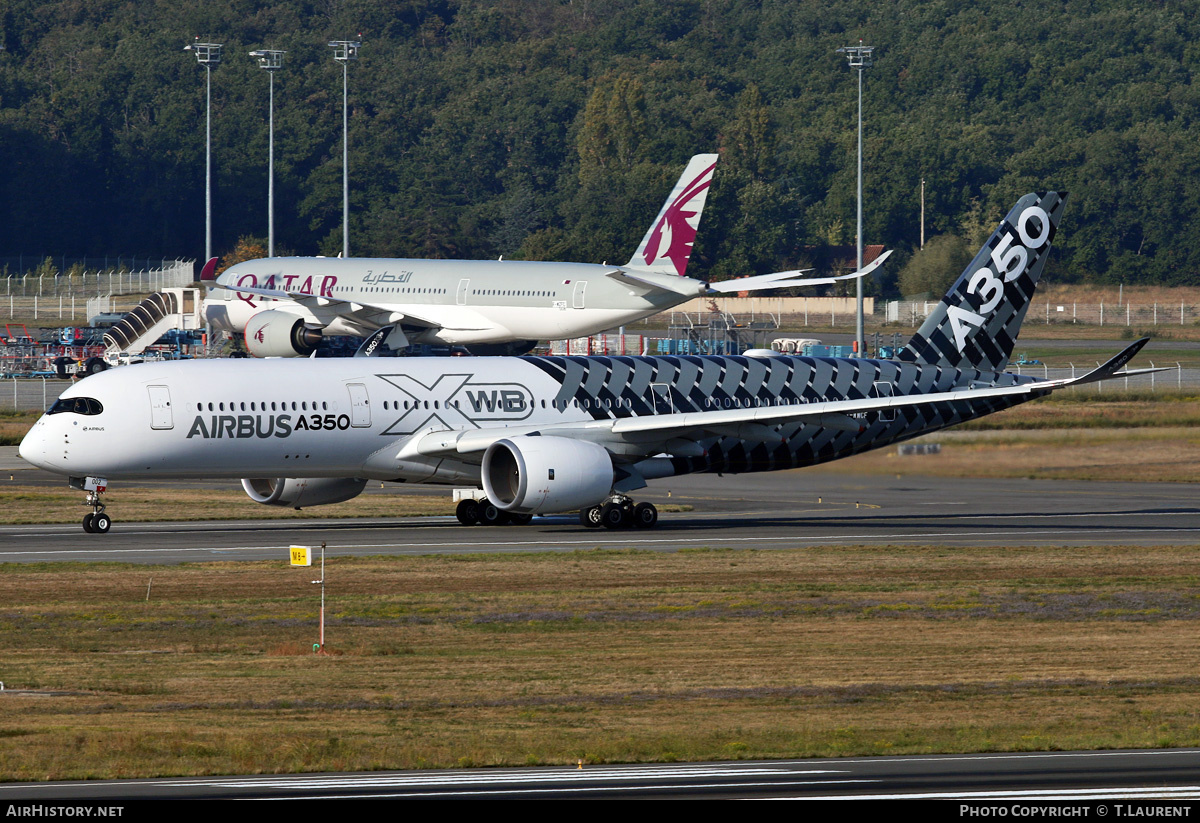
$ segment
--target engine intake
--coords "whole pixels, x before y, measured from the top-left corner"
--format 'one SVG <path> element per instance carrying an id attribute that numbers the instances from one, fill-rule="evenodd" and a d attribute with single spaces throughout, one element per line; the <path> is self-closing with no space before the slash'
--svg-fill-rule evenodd
<path id="1" fill-rule="evenodd" d="M 322 340 L 321 330 L 307 327 L 303 318 L 280 310 L 267 310 L 253 315 L 246 324 L 244 337 L 247 349 L 254 357 L 288 357 L 307 356 L 313 353 Z"/>
<path id="2" fill-rule="evenodd" d="M 614 471 L 611 457 L 604 448 L 593 443 L 552 436 L 515 436 L 494 442 L 486 451 L 482 463 L 482 482 L 488 499 L 502 510 L 515 513 L 534 514 L 568 511 L 597 504 L 610 494 L 613 485 Z"/>
<path id="3" fill-rule="evenodd" d="M 324 505 L 342 502 L 354 498 L 364 490 L 367 480 L 362 478 L 266 478 L 262 479 L 242 479 L 242 485 L 249 497 L 257 503 L 299 509 L 306 506 Z"/>

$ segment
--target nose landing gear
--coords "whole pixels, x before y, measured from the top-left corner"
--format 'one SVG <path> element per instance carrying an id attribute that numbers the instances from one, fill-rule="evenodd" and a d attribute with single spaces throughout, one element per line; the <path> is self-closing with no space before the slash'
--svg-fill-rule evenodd
<path id="1" fill-rule="evenodd" d="M 90 533 L 107 533 L 111 526 L 112 520 L 105 512 L 105 506 L 101 501 L 100 497 L 106 491 L 107 483 L 106 479 L 97 477 L 77 478 L 72 477 L 68 480 L 71 488 L 84 491 L 88 494 L 82 504 L 92 507 L 92 511 L 84 517 L 82 523 L 84 531 Z"/>

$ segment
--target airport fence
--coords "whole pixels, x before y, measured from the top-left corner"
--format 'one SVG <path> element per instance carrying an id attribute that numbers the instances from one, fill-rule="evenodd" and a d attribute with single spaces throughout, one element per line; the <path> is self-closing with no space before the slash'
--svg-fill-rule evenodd
<path id="1" fill-rule="evenodd" d="M 143 268 L 116 267 L 104 270 L 88 270 L 76 266 L 64 271 L 35 271 L 7 275 L 0 268 L 0 301 L 8 305 L 10 316 L 18 305 L 27 313 L 32 308 L 35 312 L 40 302 L 43 308 L 48 301 L 53 305 L 61 304 L 61 298 L 84 300 L 91 298 L 115 294 L 138 294 L 158 291 L 164 288 L 186 286 L 195 280 L 194 260 L 177 260 L 144 261 Z"/>
<path id="2" fill-rule="evenodd" d="M 8 408 L 20 411 L 46 410 L 67 390 L 75 381 L 55 378 L 15 378 L 0 380 L 0 408 Z"/>
<path id="3" fill-rule="evenodd" d="M 1085 325 L 1147 328 L 1200 324 L 1200 305 L 1182 303 L 1176 304 L 1086 303 L 1038 301 L 1030 305 L 1025 320 L 1025 328 L 1037 325 Z M 939 305 L 939 301 L 890 301 L 884 307 L 882 321 L 915 327 Z"/>
<path id="4" fill-rule="evenodd" d="M 1200 368 L 1185 368 L 1177 363 L 1172 364 L 1143 361 L 1146 367 L 1166 367 L 1165 371 L 1089 384 L 1067 390 L 1076 393 L 1100 394 L 1117 391 L 1130 391 L 1160 393 L 1194 392 L 1200 390 Z M 76 380 L 36 377 L 0 379 L 0 409 L 27 411 L 47 409 Z M 1081 376 L 1100 364 L 1080 362 L 1067 367 L 1025 366 L 1010 366 L 1009 371 L 1049 380 Z"/>

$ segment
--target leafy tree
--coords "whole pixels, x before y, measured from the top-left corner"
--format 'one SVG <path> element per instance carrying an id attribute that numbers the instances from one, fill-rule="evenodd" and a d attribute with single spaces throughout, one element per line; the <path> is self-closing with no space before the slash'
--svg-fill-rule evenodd
<path id="1" fill-rule="evenodd" d="M 906 298 L 918 298 L 923 295 L 936 300 L 944 295 L 970 262 L 974 251 L 963 238 L 953 234 L 943 234 L 928 239 L 924 247 L 914 253 L 908 263 L 899 273 L 899 289 Z"/>

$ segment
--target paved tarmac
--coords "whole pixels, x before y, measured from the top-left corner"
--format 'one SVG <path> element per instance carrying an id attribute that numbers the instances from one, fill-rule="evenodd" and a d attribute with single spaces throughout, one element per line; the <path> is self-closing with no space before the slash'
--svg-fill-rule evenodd
<path id="1" fill-rule="evenodd" d="M 572 516 L 536 518 L 526 526 L 463 527 L 452 517 L 344 519 L 325 517 L 318 507 L 307 522 L 273 520 L 132 523 L 122 522 L 119 483 L 110 491 L 108 512 L 115 523 L 107 535 L 85 534 L 79 524 L 0 526 L 0 562 L 105 561 L 168 563 L 216 560 L 257 560 L 284 557 L 290 544 L 327 545 L 328 555 L 567 551 L 597 548 L 673 551 L 696 547 L 770 549 L 822 545 L 932 544 L 945 546 L 1134 545 L 1200 543 L 1200 498 L 1193 484 L 1080 482 L 1057 480 L 975 480 L 931 478 L 913 473 L 873 477 L 816 469 L 737 475 L 696 475 L 662 480 L 634 495 L 664 508 L 673 504 L 692 507 L 688 512 L 662 512 L 657 528 L 646 530 L 586 529 Z M 0 450 L 0 489 L 11 475 L 15 482 L 61 485 L 63 479 L 23 466 L 10 448 Z M 449 489 L 373 485 L 372 494 L 449 494 Z M 237 488 L 235 480 L 188 484 L 201 496 L 207 487 Z M 915 473 L 928 457 L 911 457 Z"/>
<path id="2" fill-rule="evenodd" d="M 1037 752 L 726 762 L 587 766 L 560 768 L 389 771 L 0 784 L 0 799 L 11 816 L 130 816 L 147 807 L 138 802 L 153 799 L 286 799 L 290 800 L 433 799 L 715 799 L 722 798 L 793 799 L 958 800 L 970 809 L 948 808 L 957 817 L 1145 817 L 1188 816 L 1190 804 L 1200 797 L 1200 750 L 1179 749 L 1144 751 Z M 44 811 L 51 802 L 57 812 Z"/>

